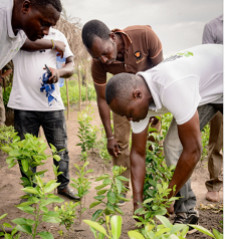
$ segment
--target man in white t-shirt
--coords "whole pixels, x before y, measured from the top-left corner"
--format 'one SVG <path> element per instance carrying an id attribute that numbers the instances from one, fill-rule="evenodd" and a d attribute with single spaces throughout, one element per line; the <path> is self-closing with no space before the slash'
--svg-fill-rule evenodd
<path id="1" fill-rule="evenodd" d="M 182 197 L 174 203 L 167 211 L 171 213 L 174 211 L 176 215 L 174 223 L 198 224 L 198 214 L 195 209 L 196 201 L 196 197 L 191 189 L 189 179 L 201 155 L 201 135 L 200 131 L 204 126 L 218 111 L 222 112 L 223 106 L 223 45 L 208 44 L 194 47 L 183 51 L 167 59 L 155 67 L 144 72 L 140 72 L 135 75 L 126 73 L 118 74 L 111 78 L 106 87 L 106 100 L 112 110 L 119 115 L 125 116 L 131 121 L 133 133 L 132 138 L 132 145 L 130 158 L 131 164 L 134 209 L 138 209 L 138 203 L 141 203 L 143 199 L 143 187 L 145 175 L 145 152 L 147 133 L 147 128 L 151 116 L 171 112 L 175 119 L 171 124 L 164 143 L 164 151 L 166 160 L 168 164 L 176 165 L 174 174 L 169 185 L 171 189 L 176 185 L 176 191 L 169 194 L 169 198 L 177 194 Z"/>
<path id="2" fill-rule="evenodd" d="M 61 183 L 58 188 L 58 193 L 66 196 L 72 199 L 79 200 L 79 199 L 68 185 L 69 183 L 69 159 L 67 145 L 67 136 L 65 119 L 64 114 L 64 106 L 61 97 L 58 83 L 57 83 L 60 77 L 69 77 L 73 74 L 74 70 L 73 55 L 70 49 L 67 41 L 64 35 L 60 31 L 50 27 L 49 33 L 43 40 L 39 40 L 38 44 L 33 43 L 33 50 L 36 49 L 36 51 L 28 51 L 20 50 L 17 55 L 13 58 L 14 68 L 14 74 L 12 90 L 9 98 L 8 107 L 14 109 L 14 126 L 22 140 L 26 132 L 37 136 L 41 125 L 48 143 L 49 144 L 53 144 L 56 148 L 58 153 L 61 158 L 59 162 L 54 161 L 55 165 L 59 167 L 59 171 L 64 173 L 58 176 L 58 182 Z M 60 43 L 65 45 L 65 49 L 63 57 L 65 57 L 66 61 L 65 65 L 60 69 L 56 69 L 56 54 L 58 54 L 55 48 L 51 49 L 43 49 L 37 50 L 41 41 L 48 42 L 54 46 Z M 53 96 L 53 100 L 50 103 L 45 91 L 41 92 L 40 88 L 42 87 L 42 77 L 45 72 L 45 63 L 49 68 L 52 74 L 52 75 L 49 79 L 49 83 L 53 83 L 55 88 L 51 95 Z M 21 166 L 21 172 L 24 177 L 25 175 Z"/>
<path id="3" fill-rule="evenodd" d="M 14 57 L 24 43 L 27 37 L 33 41 L 39 39 L 48 34 L 49 28 L 50 26 L 54 26 L 59 19 L 62 8 L 60 0 L 0 0 L 0 20 L 1 24 L 0 31 L 0 70 Z M 2 94 L 2 88 L 0 85 L 0 125 L 3 125 L 5 121 L 5 111 L 3 103 Z"/>

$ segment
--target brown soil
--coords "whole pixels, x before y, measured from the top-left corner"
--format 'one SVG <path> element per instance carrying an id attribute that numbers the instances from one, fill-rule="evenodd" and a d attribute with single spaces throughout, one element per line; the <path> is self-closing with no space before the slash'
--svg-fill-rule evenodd
<path id="1" fill-rule="evenodd" d="M 1 177 L 0 186 L 0 215 L 8 213 L 7 217 L 4 220 L 4 222 L 10 222 L 12 219 L 20 217 L 25 215 L 14 206 L 20 202 L 20 197 L 24 194 L 21 190 L 19 168 L 16 166 L 9 170 L 5 161 L 5 156 L 1 154 L 0 159 L 0 173 Z M 210 203 L 205 200 L 206 189 L 204 183 L 208 176 L 207 166 L 204 162 L 203 164 L 198 164 L 192 176 L 192 186 L 198 200 L 198 207 L 200 215 L 200 219 L 199 221 L 200 225 L 210 230 L 214 228 L 222 232 L 222 206 L 223 193 L 220 192 L 220 203 Z M 68 144 L 70 159 L 70 174 L 71 178 L 75 178 L 75 172 L 74 163 L 80 164 L 79 160 L 80 148 L 76 145 L 78 141 L 77 134 L 78 128 L 77 115 L 79 110 L 71 109 L 70 115 L 67 121 Z M 68 234 L 63 237 L 58 234 L 59 226 L 53 224 L 41 225 L 40 230 L 47 230 L 53 233 L 54 238 L 64 238 L 71 239 L 69 238 L 83 239 L 87 238 L 90 239 L 94 237 L 88 226 L 82 222 L 81 223 L 75 222 L 75 226 L 70 230 Z M 104 164 L 100 158 L 95 154 L 93 152 L 89 158 L 90 164 L 89 166 L 94 170 L 90 177 L 92 182 L 90 192 L 85 199 L 85 207 L 88 207 L 93 200 L 93 198 L 96 194 L 95 187 L 98 183 L 95 182 L 95 177 L 104 173 L 110 173 L 111 165 Z M 131 200 L 121 207 L 122 211 L 124 212 L 123 221 L 123 226 L 121 238 L 126 239 L 128 238 L 127 233 L 130 230 L 135 229 L 135 222 L 132 216 L 133 209 L 132 206 L 132 192 L 129 191 L 128 196 Z M 47 181 L 54 178 L 52 170 L 52 162 L 50 159 L 44 167 L 48 169 L 48 171 L 45 176 Z M 94 107 L 94 117 L 93 124 L 100 126 L 100 121 L 97 110 L 96 104 L 92 102 L 92 107 Z M 85 213 L 83 214 L 82 219 L 91 219 L 91 217 L 96 208 L 92 209 L 87 209 Z M 198 232 L 187 237 L 195 239 L 200 238 L 210 238 Z M 21 238 L 30 238 L 26 235 L 22 235 Z M 40 137 L 44 137 L 42 132 Z M 81 107 L 84 108 L 86 104 Z"/>

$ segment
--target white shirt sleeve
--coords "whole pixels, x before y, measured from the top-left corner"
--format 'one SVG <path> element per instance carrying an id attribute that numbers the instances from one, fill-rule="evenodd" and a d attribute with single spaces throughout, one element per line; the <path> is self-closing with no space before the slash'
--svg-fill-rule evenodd
<path id="1" fill-rule="evenodd" d="M 196 111 L 198 106 L 201 99 L 199 92 L 199 77 L 196 75 L 191 75 L 189 76 L 178 80 L 169 85 L 164 89 L 162 100 L 163 104 L 168 110 L 168 111 L 172 113 L 178 125 L 184 124 L 192 118 Z"/>

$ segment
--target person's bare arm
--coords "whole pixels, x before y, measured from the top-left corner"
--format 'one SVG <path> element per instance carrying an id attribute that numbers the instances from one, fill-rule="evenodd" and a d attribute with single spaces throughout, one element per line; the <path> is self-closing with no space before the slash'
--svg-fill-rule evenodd
<path id="1" fill-rule="evenodd" d="M 183 147 L 183 150 L 176 166 L 174 174 L 169 185 L 169 186 L 172 189 L 176 184 L 176 188 L 175 192 L 170 191 L 169 198 L 175 195 L 182 187 L 190 177 L 193 171 L 201 156 L 201 134 L 200 130 L 199 121 L 198 110 L 194 115 L 188 122 L 181 125 L 178 125 L 178 131 L 179 137 Z"/>
<path id="2" fill-rule="evenodd" d="M 65 64 L 62 68 L 58 69 L 53 68 L 49 67 L 50 71 L 51 71 L 52 75 L 53 76 L 49 77 L 48 83 L 54 83 L 58 82 L 58 81 L 60 77 L 67 78 L 71 76 L 74 72 L 75 68 L 74 67 L 73 56 L 69 56 L 71 57 L 67 57 L 66 60 Z"/>
<path id="3" fill-rule="evenodd" d="M 110 114 L 110 109 L 105 99 L 105 84 L 95 84 L 95 88 L 97 97 L 97 103 L 100 116 L 102 122 L 105 130 L 107 139 L 108 139 L 107 146 L 108 151 L 111 155 L 116 157 L 119 155 L 120 151 L 119 146 L 116 140 L 113 136 L 111 125 Z"/>
<path id="4" fill-rule="evenodd" d="M 63 57 L 63 52 L 64 54 L 65 48 L 66 46 L 64 42 L 55 40 L 45 39 L 40 39 L 35 41 L 31 41 L 28 39 L 27 38 L 24 44 L 21 49 L 27 51 L 35 51 L 39 50 L 50 49 L 54 50 L 59 53 L 57 54 L 62 57 Z"/>
<path id="5" fill-rule="evenodd" d="M 146 170 L 145 167 L 145 162 L 146 146 L 148 131 L 148 126 L 144 131 L 138 134 L 132 134 L 132 144 L 130 158 L 131 176 L 131 180 L 133 192 L 133 198 L 134 212 L 139 207 L 142 202 L 143 198 L 143 191 L 145 175 Z"/>

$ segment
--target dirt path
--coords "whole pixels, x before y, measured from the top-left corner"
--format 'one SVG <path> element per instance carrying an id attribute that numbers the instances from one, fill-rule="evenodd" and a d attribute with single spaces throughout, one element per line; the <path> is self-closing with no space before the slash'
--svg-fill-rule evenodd
<path id="1" fill-rule="evenodd" d="M 10 222 L 10 220 L 21 216 L 23 214 L 13 205 L 19 204 L 20 198 L 23 194 L 21 190 L 22 186 L 20 184 L 20 175 L 18 165 L 11 169 L 8 168 L 5 162 L 5 158 L 2 154 L 0 157 L 0 173 L 1 177 L 0 184 L 0 215 L 8 212 L 8 215 L 4 221 Z M 212 209 L 200 210 L 200 224 L 209 229 L 216 228 L 221 231 L 219 221 L 222 221 L 222 212 L 218 213 L 214 213 L 215 210 L 211 208 L 222 204 L 223 194 L 224 193 L 220 192 L 221 203 L 217 204 L 209 204 L 205 199 L 206 189 L 204 183 L 208 175 L 206 163 L 197 165 L 192 177 L 192 185 L 193 189 L 196 194 L 198 202 L 198 207 L 207 207 Z M 70 174 L 71 178 L 75 178 L 74 168 L 73 163 L 79 163 L 80 148 L 76 145 L 78 141 L 77 134 L 78 128 L 77 115 L 79 110 L 71 109 L 70 115 L 67 121 L 68 143 L 70 162 Z M 87 208 L 93 200 L 93 198 L 96 194 L 94 189 L 97 184 L 94 179 L 97 175 L 101 175 L 103 172 L 108 173 L 110 172 L 110 167 L 103 164 L 99 158 L 95 157 L 90 158 L 90 167 L 95 171 L 91 176 L 92 183 L 90 192 L 86 198 L 85 205 Z M 132 194 L 130 190 L 128 196 L 131 200 L 121 207 L 122 211 L 124 212 L 123 221 L 123 233 L 121 238 L 126 239 L 128 238 L 127 231 L 134 229 L 135 222 L 132 218 L 132 211 L 133 213 L 132 203 Z M 81 225 L 75 224 L 75 227 L 71 229 L 69 236 L 63 238 L 74 238 L 78 239 L 89 238 L 89 239 L 94 238 L 87 225 L 82 222 Z M 49 169 L 45 176 L 47 181 L 54 178 L 52 170 L 52 162 L 50 159 L 43 168 Z M 96 104 L 92 102 L 92 106 L 94 109 L 94 117 L 93 124 L 100 126 L 100 119 L 98 115 Z M 53 225 L 47 227 L 44 225 L 42 226 L 48 228 L 53 233 L 55 238 L 62 238 L 57 232 L 59 228 Z M 94 209 L 86 211 L 83 216 L 83 219 L 91 219 L 91 216 L 96 209 Z M 208 238 L 201 234 L 197 233 L 187 238 Z M 21 238 L 27 238 L 29 237 L 23 236 Z M 82 108 L 87 107 L 84 104 Z"/>

